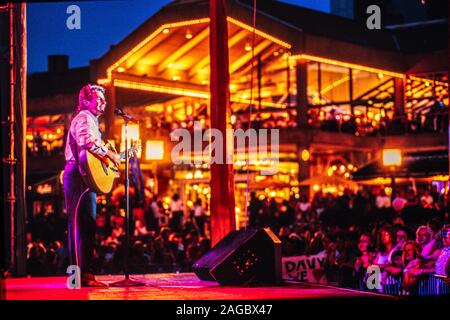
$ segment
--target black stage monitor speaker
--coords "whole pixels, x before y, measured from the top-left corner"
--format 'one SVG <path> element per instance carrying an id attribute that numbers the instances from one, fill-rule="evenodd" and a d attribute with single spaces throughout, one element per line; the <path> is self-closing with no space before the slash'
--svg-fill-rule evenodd
<path id="1" fill-rule="evenodd" d="M 237 286 L 250 283 L 259 284 L 281 284 L 281 242 L 273 232 L 268 228 L 256 230 L 252 229 L 232 231 L 221 240 L 210 250 L 193 264 L 193 270 L 199 279 L 209 281 L 216 281 L 221 285 L 230 285 Z"/>

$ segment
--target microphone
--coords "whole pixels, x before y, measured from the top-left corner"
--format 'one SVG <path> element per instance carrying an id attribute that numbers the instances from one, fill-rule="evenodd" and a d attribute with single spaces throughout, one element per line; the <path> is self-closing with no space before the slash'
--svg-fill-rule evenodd
<path id="1" fill-rule="evenodd" d="M 137 120 L 130 115 L 126 114 L 122 109 L 116 107 L 114 111 L 114 114 L 118 116 L 121 116 L 124 120 L 129 121 L 139 122 Z"/>

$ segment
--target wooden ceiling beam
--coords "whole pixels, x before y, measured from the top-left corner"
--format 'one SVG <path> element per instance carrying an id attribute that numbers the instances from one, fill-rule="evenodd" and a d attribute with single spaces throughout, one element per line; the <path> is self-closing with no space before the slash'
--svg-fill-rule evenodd
<path id="1" fill-rule="evenodd" d="M 252 57 L 252 51 L 249 51 L 238 59 L 233 62 L 230 66 L 230 74 L 232 74 L 244 65 L 250 61 L 251 61 Z M 272 44 L 272 42 L 268 40 L 264 40 L 262 41 L 254 47 L 254 53 L 255 57 L 266 48 Z"/>
<path id="2" fill-rule="evenodd" d="M 141 48 L 127 59 L 125 62 L 125 67 L 126 69 L 130 69 L 140 60 L 154 48 L 159 45 L 162 41 L 166 41 L 169 36 L 170 38 L 171 34 L 165 34 L 161 33 L 153 39 L 147 43 Z"/>
<path id="3" fill-rule="evenodd" d="M 191 78 L 195 76 L 199 70 L 203 69 L 204 68 L 209 65 L 210 59 L 209 53 L 208 55 L 203 58 L 190 69 L 189 73 L 189 77 Z M 249 32 L 244 29 L 242 29 L 237 32 L 231 37 L 229 39 L 228 44 L 230 50 L 233 47 L 239 42 L 249 35 Z"/>
<path id="4" fill-rule="evenodd" d="M 265 60 L 269 57 L 276 51 L 279 49 L 277 46 L 270 46 L 265 52 L 261 53 L 261 60 L 264 64 L 264 60 Z M 239 77 L 248 73 L 251 71 L 252 64 L 250 62 L 248 65 L 244 66 L 239 70 L 237 70 L 233 76 L 235 76 Z"/>
<path id="5" fill-rule="evenodd" d="M 162 60 L 164 61 L 158 66 L 157 71 L 158 73 L 162 73 L 170 64 L 175 62 L 190 51 L 197 45 L 204 40 L 208 38 L 209 34 L 209 27 L 206 27 L 192 38 L 181 46 L 175 51 L 166 58 Z"/>

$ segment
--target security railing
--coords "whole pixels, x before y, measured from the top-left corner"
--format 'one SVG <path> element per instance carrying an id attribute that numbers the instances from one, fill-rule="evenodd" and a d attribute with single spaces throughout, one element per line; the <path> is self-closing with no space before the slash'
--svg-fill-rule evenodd
<path id="1" fill-rule="evenodd" d="M 367 287 L 366 279 L 362 280 L 359 287 L 360 290 L 398 296 L 427 296 L 450 295 L 450 284 L 445 284 L 445 277 L 432 274 L 420 276 L 416 284 L 407 290 L 402 284 L 402 277 L 389 276 L 385 278 L 379 288 L 371 290 Z"/>

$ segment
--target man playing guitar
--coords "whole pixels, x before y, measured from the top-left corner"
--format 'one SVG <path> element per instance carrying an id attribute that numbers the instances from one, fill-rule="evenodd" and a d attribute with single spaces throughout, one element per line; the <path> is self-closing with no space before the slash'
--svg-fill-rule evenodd
<path id="1" fill-rule="evenodd" d="M 103 145 L 99 129 L 98 118 L 103 115 L 106 107 L 105 90 L 101 86 L 88 84 L 80 90 L 77 111 L 71 123 L 67 136 L 65 151 L 66 162 L 63 179 L 63 185 L 65 196 L 65 202 L 68 221 L 68 246 L 71 264 L 79 266 L 81 273 L 81 286 L 102 287 L 107 286 L 94 278 L 92 267 L 92 260 L 94 253 L 96 222 L 96 200 L 97 194 L 89 189 L 82 179 L 83 171 L 80 166 L 79 158 L 79 151 L 84 149 L 100 157 L 108 157 L 117 167 L 120 163 L 120 155 Z"/>

